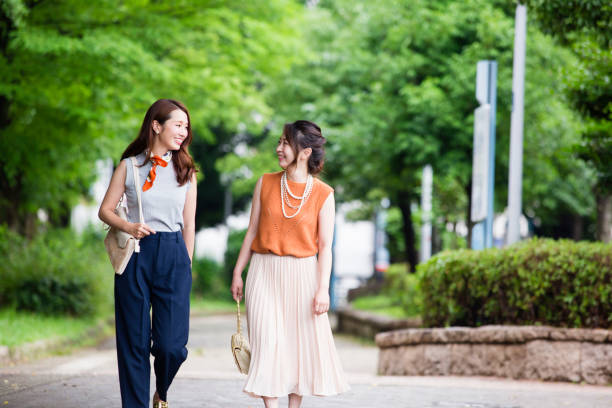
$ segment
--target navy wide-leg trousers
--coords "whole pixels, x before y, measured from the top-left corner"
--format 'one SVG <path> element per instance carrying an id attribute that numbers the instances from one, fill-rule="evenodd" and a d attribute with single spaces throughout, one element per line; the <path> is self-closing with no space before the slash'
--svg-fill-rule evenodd
<path id="1" fill-rule="evenodd" d="M 154 355 L 154 368 L 156 379 L 156 389 L 161 399 L 166 400 L 168 389 L 180 366 L 186 360 L 189 325 L 189 300 L 192 280 L 190 260 L 181 232 L 158 232 L 140 240 L 140 252 L 133 254 L 123 274 L 115 276 L 115 312 L 118 365 L 122 404 L 123 408 L 148 408 L 150 392 L 150 354 Z"/>

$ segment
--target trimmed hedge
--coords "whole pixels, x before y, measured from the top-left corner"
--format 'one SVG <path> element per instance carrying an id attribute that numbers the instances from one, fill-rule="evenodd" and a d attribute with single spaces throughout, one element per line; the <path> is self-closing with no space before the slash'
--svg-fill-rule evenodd
<path id="1" fill-rule="evenodd" d="M 481 251 L 461 250 L 441 253 L 418 267 L 423 306 L 422 315 L 424 325 L 428 327 L 447 326 L 477 326 L 491 324 L 531 325 L 537 324 L 567 327 L 612 328 L 612 248 L 611 244 L 534 239 L 502 249 L 490 249 Z"/>

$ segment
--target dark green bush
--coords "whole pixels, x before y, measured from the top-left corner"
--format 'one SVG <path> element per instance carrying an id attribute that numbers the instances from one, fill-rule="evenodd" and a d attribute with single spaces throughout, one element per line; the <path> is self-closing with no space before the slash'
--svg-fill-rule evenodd
<path id="1" fill-rule="evenodd" d="M 46 314 L 65 314 L 77 316 L 91 315 L 103 311 L 109 311 L 112 304 L 112 292 L 113 272 L 104 250 L 103 236 L 90 231 L 79 236 L 69 229 L 45 231 L 36 236 L 33 240 L 29 241 L 0 225 L 0 303 L 0 307 L 12 307 L 18 310 L 26 310 Z"/>
<path id="2" fill-rule="evenodd" d="M 420 283 L 417 275 L 413 274 L 407 273 L 407 264 L 400 263 L 391 265 L 385 274 L 385 281 L 382 294 L 389 297 L 392 305 L 400 305 L 404 312 L 405 316 L 420 316 L 422 308 L 422 300 L 420 288 Z"/>
<path id="3" fill-rule="evenodd" d="M 74 279 L 66 281 L 52 276 L 46 276 L 46 277 L 24 280 L 18 284 L 15 294 L 16 306 L 18 310 L 27 310 L 45 314 L 66 314 L 77 315 L 92 314 L 96 306 L 88 302 L 88 283 L 86 279 Z"/>
<path id="4" fill-rule="evenodd" d="M 222 274 L 223 274 L 223 269 L 221 265 L 212 259 L 206 258 L 197 258 L 193 260 L 192 268 L 193 278 L 192 293 L 197 296 L 206 296 L 211 295 L 216 297 L 223 294 L 226 290 L 229 294 L 229 286 L 225 285 Z"/>
<path id="5" fill-rule="evenodd" d="M 227 240 L 227 248 L 224 257 L 224 274 L 225 283 L 230 287 L 233 276 L 233 270 L 237 260 L 247 229 L 243 230 L 238 230 L 230 231 Z M 246 282 L 246 274 L 247 270 L 246 266 L 242 276 Z"/>
<path id="6" fill-rule="evenodd" d="M 442 253 L 418 267 L 423 305 L 422 319 L 425 325 L 430 327 L 455 325 L 474 326 L 489 324 L 539 324 L 566 327 L 612 327 L 612 248 L 610 244 L 535 239 L 503 249 L 490 249 L 481 251 L 461 250 Z"/>

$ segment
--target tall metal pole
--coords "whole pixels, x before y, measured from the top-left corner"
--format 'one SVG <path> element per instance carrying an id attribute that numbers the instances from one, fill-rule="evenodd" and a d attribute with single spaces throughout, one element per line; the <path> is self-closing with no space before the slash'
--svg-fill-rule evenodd
<path id="1" fill-rule="evenodd" d="M 509 176 L 508 205 L 508 230 L 506 242 L 508 245 L 519 241 L 520 237 L 519 223 L 522 210 L 522 175 L 523 141 L 524 93 L 526 41 L 526 9 L 524 5 L 518 4 L 516 10 L 513 70 L 513 99 L 511 120 Z"/>
<path id="2" fill-rule="evenodd" d="M 428 164 L 423 168 L 421 190 L 421 207 L 422 215 L 421 238 L 421 245 L 420 262 L 425 262 L 431 257 L 432 237 L 432 195 L 433 173 L 432 166 Z"/>
<path id="3" fill-rule="evenodd" d="M 496 92 L 497 70 L 497 61 L 490 61 L 489 76 L 489 92 L 488 99 L 490 106 L 490 123 L 489 160 L 488 199 L 488 207 L 485 228 L 485 248 L 491 248 L 493 243 L 492 234 L 492 230 L 494 214 L 494 197 L 495 175 L 495 160 L 496 138 Z"/>
<path id="4" fill-rule="evenodd" d="M 476 98 L 481 105 L 474 112 L 474 140 L 472 180 L 472 205 L 470 217 L 473 222 L 471 249 L 477 249 L 488 248 L 492 246 L 492 228 L 494 213 L 494 188 L 496 125 L 496 96 L 497 62 L 493 60 L 480 60 L 477 65 L 476 88 Z"/>
<path id="5" fill-rule="evenodd" d="M 337 231 L 337 224 L 334 220 L 334 228 L 332 244 L 332 263 L 331 268 L 329 289 L 330 303 L 330 310 L 335 311 L 337 307 L 337 302 L 338 300 L 336 294 L 336 265 L 335 258 L 336 260 L 336 253 Z"/>

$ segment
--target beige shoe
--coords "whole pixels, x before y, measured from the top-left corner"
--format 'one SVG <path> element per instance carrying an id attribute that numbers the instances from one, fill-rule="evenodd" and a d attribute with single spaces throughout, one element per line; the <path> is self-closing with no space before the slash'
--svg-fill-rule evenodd
<path id="1" fill-rule="evenodd" d="M 169 407 L 167 402 L 165 401 L 161 401 L 158 395 L 157 391 L 156 391 L 153 397 L 153 408 L 167 408 Z"/>

